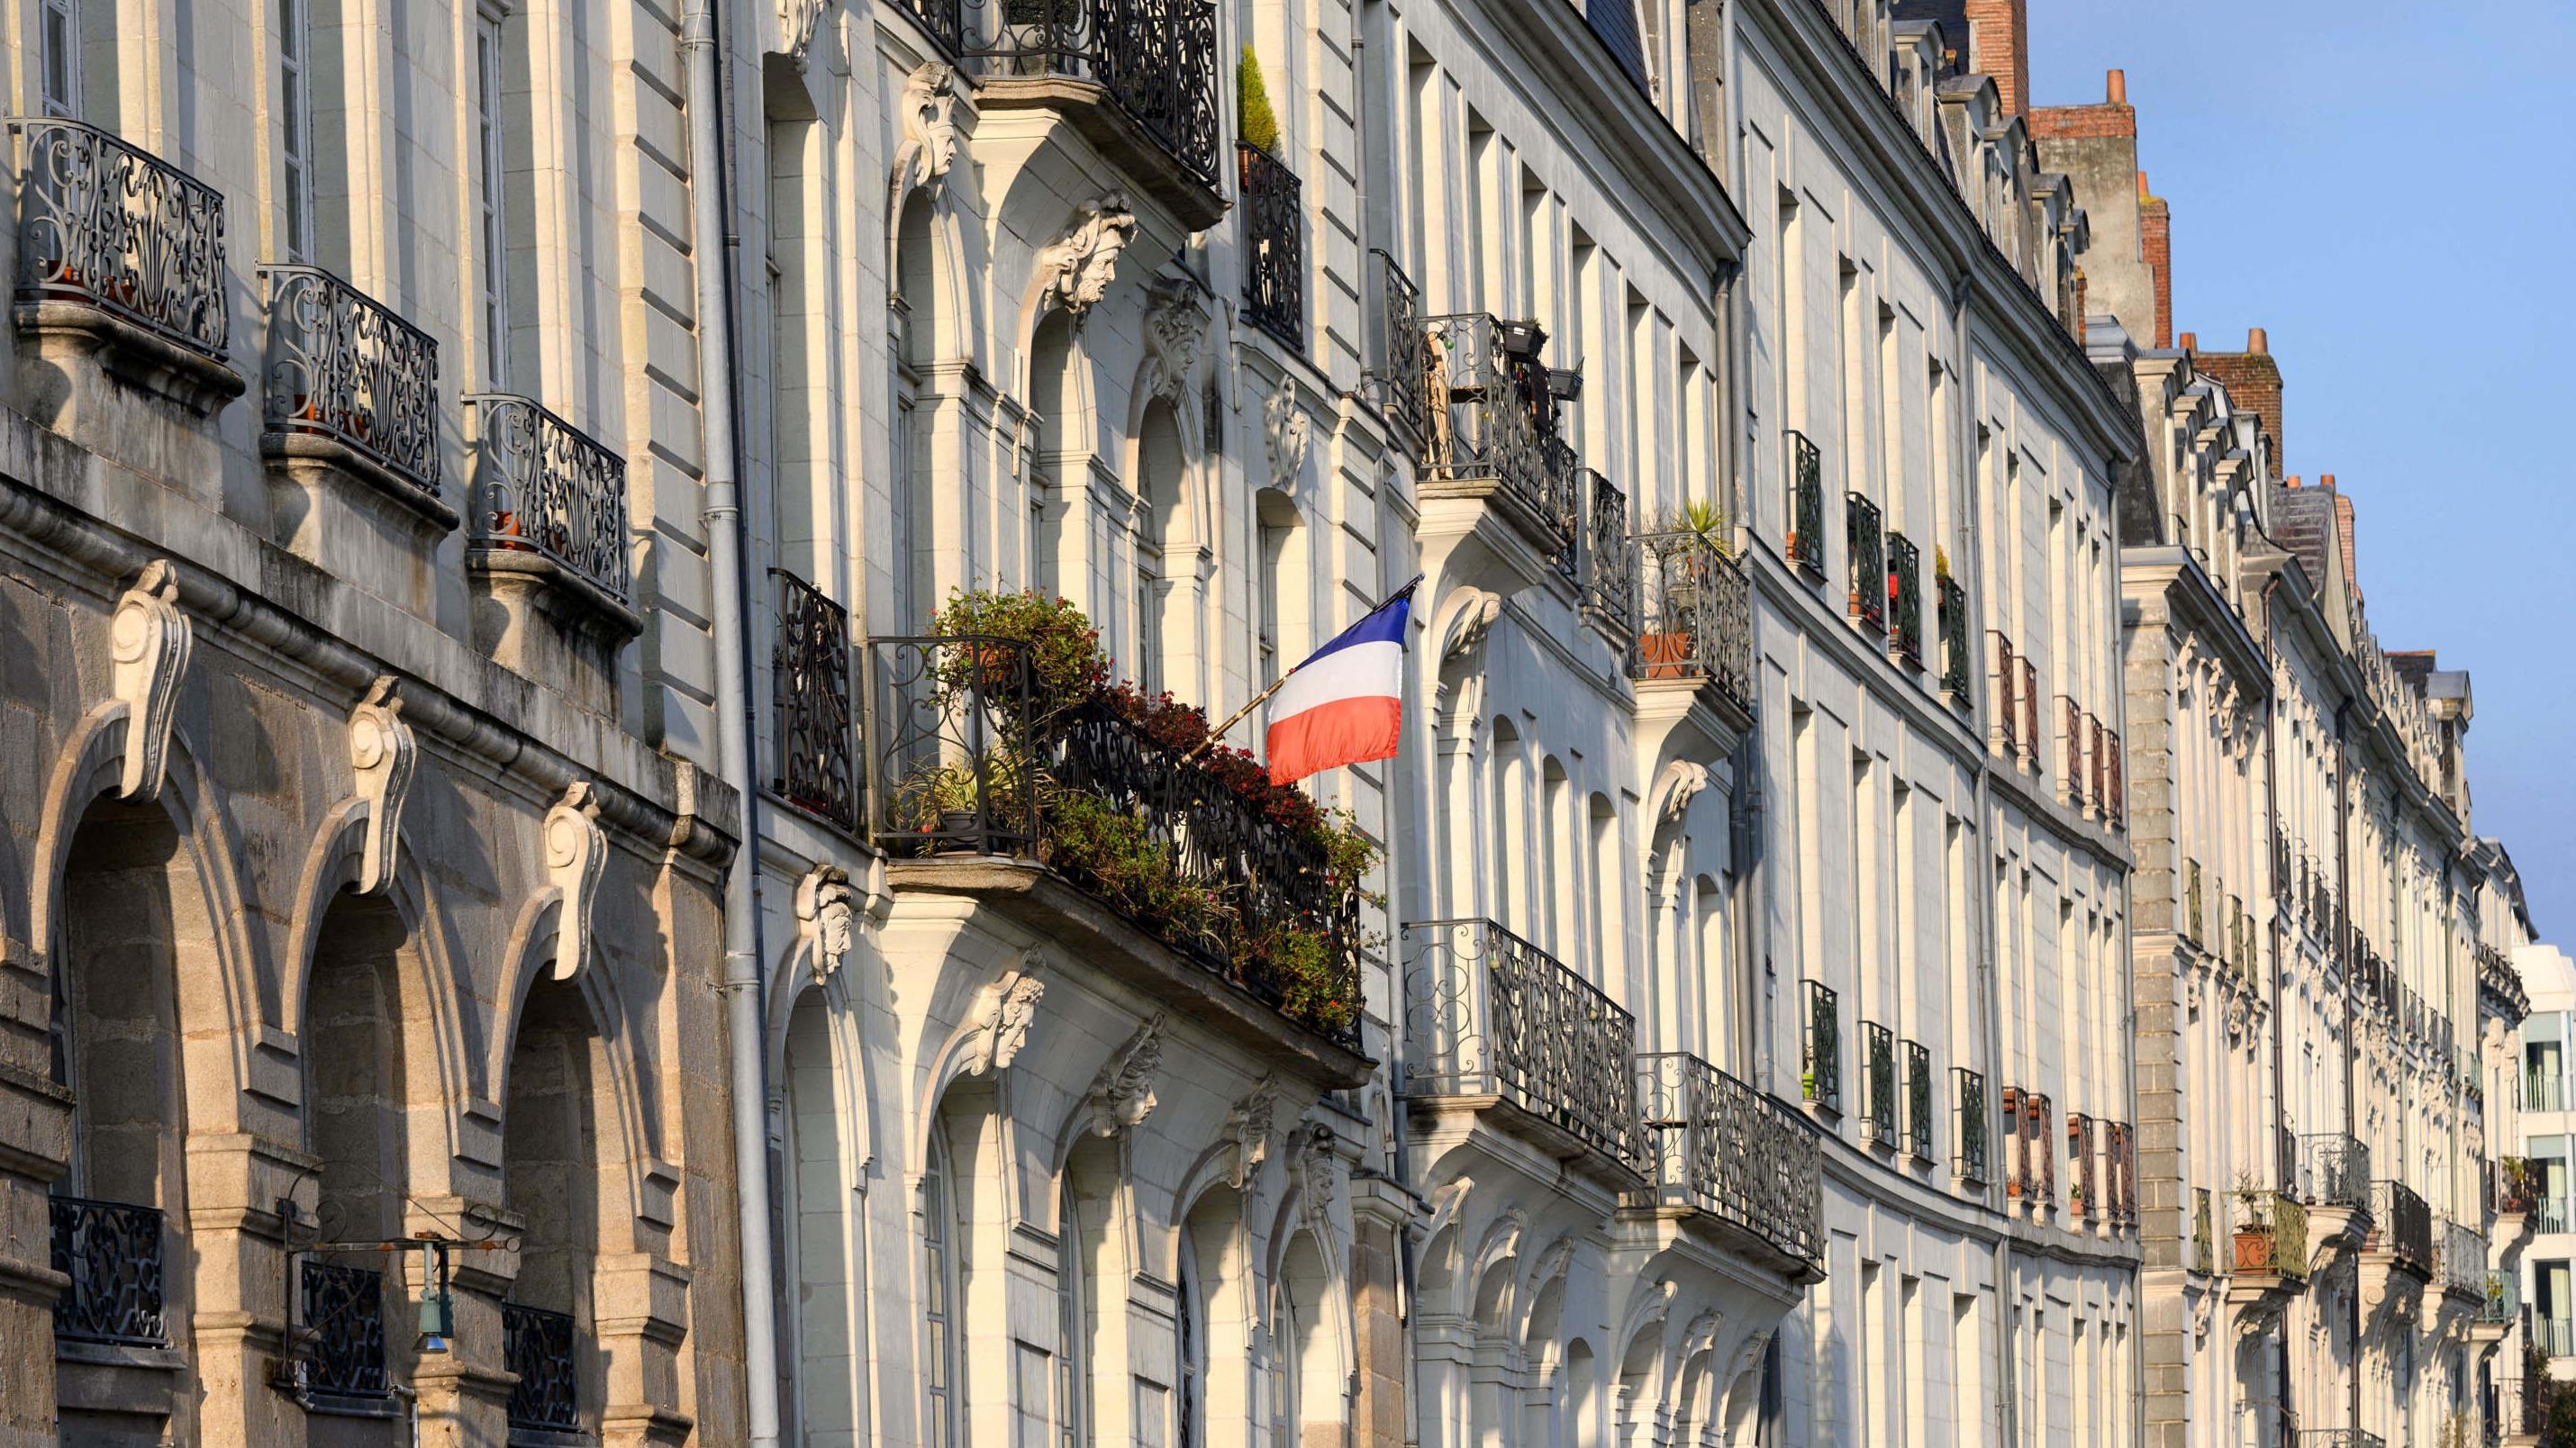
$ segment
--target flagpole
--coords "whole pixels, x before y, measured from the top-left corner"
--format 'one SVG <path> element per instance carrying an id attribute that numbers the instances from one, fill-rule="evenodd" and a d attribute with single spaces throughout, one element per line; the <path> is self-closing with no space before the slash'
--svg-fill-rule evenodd
<path id="1" fill-rule="evenodd" d="M 1270 684 L 1224 721 L 1211 729 L 1206 737 L 1182 756 L 1181 763 L 1188 763 L 1216 743 L 1234 726 L 1278 692 L 1290 678 L 1313 659 L 1311 655 Z M 1424 576 L 1418 573 L 1413 579 L 1363 612 L 1363 619 L 1376 613 L 1398 598 L 1418 587 Z"/>

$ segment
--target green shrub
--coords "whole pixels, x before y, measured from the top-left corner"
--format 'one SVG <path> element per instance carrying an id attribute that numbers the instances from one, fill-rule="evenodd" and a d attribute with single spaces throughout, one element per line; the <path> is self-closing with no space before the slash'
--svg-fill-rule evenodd
<path id="1" fill-rule="evenodd" d="M 1238 101 L 1240 137 L 1244 142 L 1275 156 L 1279 151 L 1281 139 L 1278 121 L 1267 96 L 1263 74 L 1252 47 L 1248 45 L 1243 48 L 1238 67 Z"/>

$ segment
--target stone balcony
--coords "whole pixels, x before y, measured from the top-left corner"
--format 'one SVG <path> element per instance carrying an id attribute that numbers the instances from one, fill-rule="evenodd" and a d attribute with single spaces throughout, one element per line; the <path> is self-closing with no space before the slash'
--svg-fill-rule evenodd
<path id="1" fill-rule="evenodd" d="M 230 367 L 224 198 L 217 189 L 108 132 L 68 118 L 14 118 L 6 124 L 17 145 L 19 270 L 12 309 L 16 325 L 34 341 L 33 356 L 22 364 L 21 390 L 41 413 L 71 413 L 81 405 L 76 370 L 87 365 L 204 416 L 244 391 L 244 379 Z"/>
<path id="2" fill-rule="evenodd" d="M 2227 1296 L 2230 1304 L 2250 1327 L 2277 1316 L 2288 1301 L 2305 1291 L 2310 1271 L 2310 1236 L 2307 1209 L 2293 1194 L 2251 1188 L 2237 1193 L 2237 1212 Z"/>
<path id="3" fill-rule="evenodd" d="M 1408 1073 L 1402 1089 L 1416 1111 L 1453 1119 L 1472 1116 L 1475 1129 L 1492 1129 L 1619 1193 L 1630 1192 L 1646 1180 L 1652 1161 L 1638 1107 L 1634 1019 L 1603 992 L 1540 948 L 1491 920 L 1438 920 L 1403 926 Z"/>
<path id="4" fill-rule="evenodd" d="M 2402 1317 L 2411 1316 L 2434 1272 L 2433 1217 L 2424 1199 L 2400 1181 L 2382 1179 L 2371 1184 L 2370 1213 L 2373 1227 L 2360 1253 L 2360 1289 L 2366 1309 L 2389 1308 Z"/>
<path id="5" fill-rule="evenodd" d="M 643 629 L 632 603 L 625 459 L 531 398 L 504 394 L 477 394 L 464 398 L 470 470 L 468 567 L 479 589 L 473 612 L 473 641 L 497 660 L 531 677 L 547 679 L 589 707 L 604 708 L 613 701 L 616 651 Z"/>
<path id="6" fill-rule="evenodd" d="M 2373 1229 L 2370 1150 L 2366 1144 L 2345 1133 L 2310 1133 L 2297 1136 L 2286 1149 L 2293 1153 L 2294 1189 L 2308 1210 L 2313 1248 L 2322 1262 L 2331 1263 L 2334 1255 L 2358 1250 Z"/>
<path id="7" fill-rule="evenodd" d="M 1623 640 L 1641 733 L 1636 747 L 1644 758 L 1661 758 L 1673 730 L 1687 723 L 1698 736 L 1691 757 L 1726 758 L 1752 726 L 1756 708 L 1753 662 L 1753 613 L 1750 581 L 1738 561 L 1728 556 L 1712 536 L 1690 529 L 1639 534 L 1633 541 L 1636 611 Z"/>
<path id="8" fill-rule="evenodd" d="M 1822 1154 L 1819 1139 L 1800 1113 L 1692 1054 L 1664 1053 L 1637 1057 L 1636 1078 L 1642 1122 L 1649 1150 L 1646 1188 L 1629 1199 L 1643 1210 L 1689 1214 L 1709 1228 L 1724 1247 L 1803 1282 L 1821 1280 L 1824 1242 L 1821 1215 Z"/>
<path id="9" fill-rule="evenodd" d="M 1474 313 L 1430 317 L 1418 323 L 1425 344 L 1418 356 L 1400 333 L 1390 337 L 1390 367 L 1419 368 L 1418 376 L 1390 378 L 1397 415 L 1418 417 L 1422 429 L 1418 472 L 1425 568 L 1506 595 L 1564 576 L 1577 551 L 1583 504 L 1578 464 L 1555 433 L 1555 406 L 1574 385 L 1572 374 L 1552 371 L 1542 360 L 1547 335 L 1537 324 Z M 1404 403 L 1407 386 L 1419 388 L 1419 406 Z"/>
<path id="10" fill-rule="evenodd" d="M 901 0 L 976 78 L 976 109 L 988 121 L 1015 112 L 1039 115 L 1068 126 L 1190 231 L 1206 230 L 1224 215 L 1222 144 L 1225 114 L 1219 85 L 1233 70 L 1233 51 L 1219 42 L 1218 6 L 1211 0 Z"/>
<path id="11" fill-rule="evenodd" d="M 1162 1001 L 1261 1060 L 1336 1090 L 1364 1084 L 1371 1065 L 1361 1053 L 1361 900 L 1324 838 L 1245 798 L 1234 761 L 1192 752 L 1123 710 L 1113 690 L 1067 699 L 1042 698 L 1026 645 L 1005 639 L 946 636 L 869 639 L 864 657 L 865 823 L 895 894 L 954 897 L 993 911 L 1062 949 L 1066 959 Z M 788 664 L 804 678 L 827 670 L 837 607 L 812 604 L 783 645 L 802 652 Z M 828 707 L 812 717 L 816 750 L 836 748 L 840 723 Z M 798 772 L 783 781 L 797 807 L 823 813 L 830 791 L 809 799 Z"/>

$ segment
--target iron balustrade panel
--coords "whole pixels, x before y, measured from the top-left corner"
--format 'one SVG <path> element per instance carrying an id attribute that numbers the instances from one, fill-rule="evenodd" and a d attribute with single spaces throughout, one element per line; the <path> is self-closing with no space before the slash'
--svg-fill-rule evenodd
<path id="1" fill-rule="evenodd" d="M 490 548 L 534 552 L 547 557 L 622 605 L 628 601 L 631 589 L 625 460 L 532 399 L 505 394 L 474 394 L 463 399 L 473 424 L 471 528 L 474 542 Z"/>
<path id="2" fill-rule="evenodd" d="M 320 267 L 280 265 L 262 268 L 270 288 L 263 420 L 269 432 L 324 437 L 352 450 L 434 500 L 440 496 L 442 467 L 438 436 L 437 351 L 435 340 L 381 304 Z"/>
<path id="3" fill-rule="evenodd" d="M 2126 818 L 2124 747 L 2119 732 L 2105 729 L 2106 749 L 2104 812 L 2114 829 L 2124 829 Z"/>
<path id="4" fill-rule="evenodd" d="M 2472 1296 L 2484 1296 L 2486 1271 L 2486 1244 L 2482 1235 L 2469 1225 L 2445 1218 L 2439 1225 L 2435 1238 L 2436 1257 L 2434 1265 L 2436 1278 L 2446 1290 Z"/>
<path id="5" fill-rule="evenodd" d="M 1433 436 L 1432 414 L 1446 407 L 1445 391 L 1435 394 L 1431 339 L 1418 289 L 1389 252 L 1373 248 L 1370 254 L 1376 277 L 1377 319 L 1381 331 L 1379 380 L 1383 390 L 1382 404 L 1407 448 L 1420 456 Z"/>
<path id="6" fill-rule="evenodd" d="M 2346 1133 L 2309 1133 L 2298 1138 L 2298 1163 L 2297 1190 L 2306 1201 L 2319 1206 L 2367 1207 L 2371 1180 L 2371 1153 L 2367 1144 Z"/>
<path id="7" fill-rule="evenodd" d="M 2509 1325 L 2519 1320 L 2521 1309 L 2518 1273 L 2486 1272 L 2482 1279 L 2482 1301 L 2477 1313 L 2477 1322 L 2493 1325 Z"/>
<path id="8" fill-rule="evenodd" d="M 22 303 L 68 303 L 96 309 L 186 350 L 222 362 L 228 353 L 224 198 L 218 190 L 98 127 L 63 118 L 24 118 L 7 122 L 20 145 L 17 298 Z"/>
<path id="9" fill-rule="evenodd" d="M 775 793 L 792 805 L 840 827 L 855 830 L 861 819 L 855 742 L 853 647 L 847 611 L 807 582 L 784 570 L 772 569 L 780 589 L 778 628 L 773 654 Z"/>
<path id="10" fill-rule="evenodd" d="M 2373 1246 L 2393 1254 L 2397 1261 L 2429 1273 L 2432 1263 L 2432 1222 L 2430 1210 L 2423 1198 L 2401 1182 L 2383 1179 L 2372 1184 L 2371 1214 L 2374 1221 Z"/>
<path id="11" fill-rule="evenodd" d="M 348 1397 L 389 1397 L 390 1391 L 386 1362 L 385 1274 L 381 1269 L 308 1260 L 301 1261 L 299 1323 L 313 1335 L 306 1350 L 307 1386 L 314 1391 Z"/>
<path id="12" fill-rule="evenodd" d="M 1482 313 L 1432 317 L 1424 323 L 1428 342 L 1426 397 L 1430 404 L 1423 462 L 1427 482 L 1490 481 L 1540 528 L 1546 542 L 1541 551 L 1552 559 L 1573 546 L 1577 505 L 1568 453 L 1552 448 L 1554 395 L 1550 371 L 1538 362 L 1536 323 L 1504 321 Z"/>
<path id="13" fill-rule="evenodd" d="M 2008 756 L 2016 754 L 2020 746 L 2018 694 L 2020 675 L 2016 654 L 2010 638 L 2000 631 L 1990 630 L 1988 635 L 1994 642 L 1995 669 L 1990 681 L 1995 719 L 1994 743 L 2000 752 Z"/>
<path id="14" fill-rule="evenodd" d="M 1802 1045 L 1802 1094 L 1804 1099 L 1837 1113 L 1841 1110 L 1838 994 L 1818 980 L 1806 984 L 1805 1027 Z"/>
<path id="15" fill-rule="evenodd" d="M 2378 1435 L 2364 1430 L 2346 1428 L 2296 1429 L 2294 1441 L 2286 1448 L 2385 1448 L 2384 1440 Z"/>
<path id="16" fill-rule="evenodd" d="M 1969 696 L 1972 661 L 1967 601 L 1964 586 L 1944 571 L 1935 581 L 1942 656 L 1941 689 L 1955 702 L 1965 702 Z"/>
<path id="17" fill-rule="evenodd" d="M 1921 592 L 1921 564 L 1919 547 L 1901 533 L 1887 534 L 1887 603 L 1890 614 L 1891 640 L 1897 655 L 1909 666 L 1921 668 L 1923 660 L 1923 622 Z"/>
<path id="18" fill-rule="evenodd" d="M 1573 449 L 1560 434 L 1543 427 L 1540 448 L 1550 485 L 1550 497 L 1560 496 L 1570 504 L 1561 529 L 1551 526 L 1547 532 L 1555 550 L 1547 558 L 1548 566 L 1569 585 L 1580 589 L 1582 579 L 1580 552 L 1589 522 L 1583 506 L 1586 498 L 1585 475 L 1590 471 L 1580 466 Z M 1558 478 L 1563 480 L 1561 490 L 1557 485 Z"/>
<path id="19" fill-rule="evenodd" d="M 2193 860 L 2188 863 L 2185 922 L 2181 934 L 2196 947 L 2203 945 L 2203 871 L 2199 861 Z"/>
<path id="20" fill-rule="evenodd" d="M 1630 676 L 1638 680 L 1697 678 L 1713 684 L 1743 712 L 1754 712 L 1751 582 L 1740 566 L 1705 536 L 1686 530 L 1643 534 L 1636 539 L 1641 610 L 1628 661 Z"/>
<path id="21" fill-rule="evenodd" d="M 1846 532 L 1848 563 L 1848 606 L 1850 614 L 1871 633 L 1883 633 L 1887 626 L 1887 567 L 1880 508 L 1857 491 L 1846 496 Z"/>
<path id="22" fill-rule="evenodd" d="M 1903 1131 L 1907 1149 L 1919 1157 L 1928 1159 L 1932 1156 L 1934 1099 L 1931 1060 L 1928 1048 L 1918 1042 L 1907 1040 L 1901 1043 L 1905 1099 Z"/>
<path id="23" fill-rule="evenodd" d="M 895 8 L 909 15 L 927 31 L 949 55 L 957 55 L 963 47 L 963 0 L 890 0 Z M 825 0 L 809 0 L 819 10 Z"/>
<path id="24" fill-rule="evenodd" d="M 1824 508 L 1820 450 L 1802 433 L 1790 429 L 1786 434 L 1788 446 L 1789 484 L 1788 508 L 1790 521 L 1787 552 L 1790 563 L 1822 578 L 1825 565 Z"/>
<path id="25" fill-rule="evenodd" d="M 1588 616 L 1615 640 L 1626 642 L 1637 630 L 1641 581 L 1640 550 L 1632 539 L 1629 501 L 1624 492 L 1595 470 L 1582 471 L 1584 490 L 1582 553 L 1582 604 Z"/>
<path id="26" fill-rule="evenodd" d="M 2094 809 L 2106 819 L 2113 814 L 2108 795 L 2109 740 L 2107 731 L 2098 718 L 2088 713 L 2086 717 L 2087 763 L 2087 797 Z"/>
<path id="27" fill-rule="evenodd" d="M 2018 660 L 2021 676 L 2017 695 L 2021 710 L 2021 744 L 2025 758 L 2036 771 L 2039 765 L 2040 739 L 2040 696 L 2035 659 L 2025 653 Z"/>
<path id="28" fill-rule="evenodd" d="M 943 636 L 870 639 L 867 653 L 870 755 L 867 777 L 870 828 L 879 847 L 902 854 L 964 852 L 1033 857 L 1038 840 L 1037 793 L 1030 776 L 1037 720 L 1032 676 L 1020 645 L 997 637 Z"/>
<path id="29" fill-rule="evenodd" d="M 1296 352 L 1303 353 L 1306 340 L 1304 305 L 1305 259 L 1302 181 L 1285 162 L 1249 142 L 1237 141 L 1237 181 L 1242 203 L 1245 317 Z"/>
<path id="30" fill-rule="evenodd" d="M 1664 1200 L 1682 1202 L 1761 1236 L 1783 1252 L 1810 1262 L 1821 1261 L 1821 1146 L 1814 1132 L 1789 1107 L 1691 1054 L 1669 1053 L 1640 1056 L 1637 1062 L 1640 1109 L 1651 1148 L 1651 1180 Z"/>
<path id="31" fill-rule="evenodd" d="M 1966 1068 L 1953 1068 L 1956 1153 L 1954 1157 L 1954 1172 L 1962 1180 L 1979 1183 L 1986 1181 L 1989 1165 L 1988 1109 L 1983 1074 Z"/>
<path id="32" fill-rule="evenodd" d="M 986 78 L 1060 77 L 1099 84 L 1114 104 L 1159 147 L 1210 190 L 1219 189 L 1221 129 L 1217 9 L 1212 0 L 963 0 L 959 54 Z"/>
<path id="33" fill-rule="evenodd" d="M 2244 1234 L 2236 1243 L 2234 1266 L 2239 1271 L 2303 1278 L 2307 1275 L 2307 1220 L 2305 1206 L 2289 1194 L 2257 1189 L 2238 1192 L 2240 1215 L 2238 1231 Z"/>
<path id="34" fill-rule="evenodd" d="M 507 1303 L 502 1305 L 505 1366 L 519 1378 L 511 1390 L 507 1413 L 510 1428 L 575 1433 L 581 1427 L 575 1349 L 578 1334 L 575 1320 L 568 1314 Z"/>
<path id="35" fill-rule="evenodd" d="M 156 1208 L 56 1195 L 49 1198 L 52 1268 L 69 1280 L 54 1308 L 55 1336 L 61 1340 L 117 1345 L 162 1346 L 168 1342 L 165 1312 L 164 1215 Z"/>
<path id="36" fill-rule="evenodd" d="M 2101 1184 L 2097 1170 L 2096 1120 L 2082 1113 L 2069 1112 L 2066 1119 L 2071 1178 L 2070 1203 L 2076 1214 L 2087 1219 L 2097 1219 L 2102 1213 Z"/>
<path id="37" fill-rule="evenodd" d="M 1409 1033 L 1414 1044 L 1408 1090 L 1415 1095 L 1494 1095 L 1563 1131 L 1595 1151 L 1642 1173 L 1652 1168 L 1633 1082 L 1635 1030 L 1629 1013 L 1544 951 L 1491 920 L 1442 920 L 1405 924 L 1400 933 L 1412 960 L 1408 968 Z"/>
<path id="38" fill-rule="evenodd" d="M 1897 1080 L 1893 1033 L 1881 1024 L 1864 1020 L 1859 1024 L 1863 1051 L 1864 1122 L 1875 1141 L 1893 1144 L 1898 1119 L 1897 1100 Z"/>
<path id="39" fill-rule="evenodd" d="M 2083 722 L 2081 711 L 2071 697 L 2061 694 L 2058 698 L 2060 717 L 2060 729 L 2063 751 L 2063 768 L 2057 795 L 2062 802 L 2079 807 L 2084 803 Z"/>

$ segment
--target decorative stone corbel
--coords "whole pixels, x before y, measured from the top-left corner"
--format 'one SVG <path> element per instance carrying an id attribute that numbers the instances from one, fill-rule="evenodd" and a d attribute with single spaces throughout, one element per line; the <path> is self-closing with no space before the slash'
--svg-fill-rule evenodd
<path id="1" fill-rule="evenodd" d="M 829 0 L 779 0 L 783 37 L 788 55 L 801 59 L 810 48 Z"/>
<path id="2" fill-rule="evenodd" d="M 1293 497 L 1298 490 L 1310 441 L 1311 420 L 1303 405 L 1301 386 L 1294 376 L 1283 375 L 1278 388 L 1264 402 L 1264 443 L 1273 486 Z"/>
<path id="3" fill-rule="evenodd" d="M 1148 397 L 1169 401 L 1187 420 L 1189 395 L 1202 373 L 1210 320 L 1197 285 L 1179 277 L 1159 276 L 1149 286 L 1144 332 L 1145 357 L 1144 390 Z"/>
<path id="4" fill-rule="evenodd" d="M 176 566 L 164 558 L 148 564 L 117 603 L 110 624 L 113 697 L 124 709 L 128 733 L 118 796 L 131 802 L 156 799 L 166 777 L 167 750 L 176 708 L 192 649 L 192 626 L 180 607 Z"/>
<path id="5" fill-rule="evenodd" d="M 1342 1190 L 1343 1163 L 1337 1151 L 1338 1135 L 1328 1126 L 1318 1123 L 1301 1126 L 1293 1135 L 1294 1164 L 1299 1184 L 1299 1209 L 1306 1227 L 1315 1234 L 1318 1243 L 1332 1243 L 1337 1240 L 1331 1228 L 1331 1211 Z"/>
<path id="6" fill-rule="evenodd" d="M 979 1076 L 1008 1069 L 1026 1042 L 1034 1022 L 1037 1007 L 1045 992 L 1047 983 L 1040 977 L 1046 963 L 1043 953 L 1033 948 L 1023 953 L 1019 966 L 991 989 L 992 1002 L 979 1029 L 979 1038 L 971 1052 L 968 1069 Z"/>
<path id="7" fill-rule="evenodd" d="M 1472 1178 L 1461 1176 L 1430 1193 L 1431 1215 L 1424 1228 L 1422 1239 L 1426 1242 L 1436 1240 L 1442 1230 L 1456 1220 L 1466 1198 L 1474 1185 Z"/>
<path id="8" fill-rule="evenodd" d="M 1161 1064 L 1162 1038 L 1168 1017 L 1159 1011 L 1137 1029 L 1100 1069 L 1087 1097 L 1091 1131 L 1098 1136 L 1113 1136 L 1119 1129 L 1140 1126 L 1158 1103 L 1151 1083 Z"/>
<path id="9" fill-rule="evenodd" d="M 574 980 L 586 964 L 597 885 L 605 865 L 607 839 L 598 821 L 600 811 L 592 783 L 576 779 L 546 815 L 543 830 L 546 865 L 551 884 L 562 896 L 552 977 L 560 982 Z"/>
<path id="10" fill-rule="evenodd" d="M 1443 662 L 1461 659 L 1480 645 L 1501 613 L 1504 601 L 1500 594 L 1471 587 L 1462 587 L 1446 612 L 1440 633 Z"/>
<path id="11" fill-rule="evenodd" d="M 798 883 L 794 905 L 806 964 L 814 985 L 823 985 L 839 967 L 852 948 L 857 905 L 856 894 L 844 869 L 823 863 L 814 867 Z"/>
<path id="12" fill-rule="evenodd" d="M 379 675 L 353 710 L 349 722 L 349 755 L 355 778 L 356 794 L 367 805 L 366 831 L 356 891 L 374 895 L 390 883 L 397 861 L 400 819 L 418 755 L 412 731 L 400 718 L 402 702 L 397 695 L 397 679 Z"/>
<path id="13" fill-rule="evenodd" d="M 1677 822 L 1684 814 L 1693 798 L 1709 785 L 1710 775 L 1706 766 L 1692 761 L 1676 759 L 1668 763 L 1660 774 L 1652 798 L 1660 800 L 1659 818 L 1668 822 Z"/>
<path id="14" fill-rule="evenodd" d="M 1112 192 L 1077 208 L 1065 231 L 1037 254 L 1036 265 L 1040 312 L 1060 308 L 1068 312 L 1079 326 L 1091 308 L 1106 296 L 1118 258 L 1134 237 L 1138 225 L 1126 192 Z"/>
<path id="15" fill-rule="evenodd" d="M 954 113 L 957 100 L 954 68 L 942 62 L 929 62 L 915 69 L 907 79 L 900 110 L 904 131 L 906 189 L 936 189 L 949 172 L 960 147 Z"/>
<path id="16" fill-rule="evenodd" d="M 1244 1190 L 1267 1158 L 1279 1092 L 1275 1073 L 1264 1075 L 1230 1111 L 1223 1132 L 1233 1145 L 1233 1160 L 1228 1173 L 1229 1184 L 1238 1191 Z"/>

